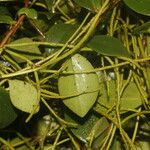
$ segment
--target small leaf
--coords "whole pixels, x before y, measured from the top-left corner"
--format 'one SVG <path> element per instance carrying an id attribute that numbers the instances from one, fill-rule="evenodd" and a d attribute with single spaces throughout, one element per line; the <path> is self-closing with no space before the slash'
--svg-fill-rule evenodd
<path id="1" fill-rule="evenodd" d="M 13 122 L 17 117 L 17 113 L 16 113 L 12 104 L 11 103 L 10 99 L 9 94 L 6 90 L 1 87 L 0 88 L 0 129 L 3 128 L 7 127 L 7 126 Z"/>
<path id="2" fill-rule="evenodd" d="M 100 148 L 103 143 L 104 142 L 102 142 L 105 137 L 106 139 L 106 137 L 108 134 L 110 125 L 108 121 L 105 117 L 101 117 L 94 125 L 92 128 L 92 130 L 91 130 L 89 135 L 88 138 L 89 141 L 93 140 L 92 145 L 92 149 L 100 149 Z"/>
<path id="3" fill-rule="evenodd" d="M 51 10 L 53 5 L 53 1 L 49 0 L 45 0 L 46 5 L 49 11 Z"/>
<path id="4" fill-rule="evenodd" d="M 121 142 L 115 137 L 112 144 L 111 150 L 122 150 L 123 148 Z"/>
<path id="5" fill-rule="evenodd" d="M 150 21 L 149 21 L 145 23 L 140 26 L 136 27 L 133 31 L 134 35 L 135 34 L 147 33 L 148 31 L 149 28 L 150 30 Z"/>
<path id="6" fill-rule="evenodd" d="M 60 23 L 61 24 L 56 24 L 50 28 L 46 34 L 46 36 L 45 41 L 50 42 L 62 43 L 66 43 L 73 34 L 77 28 L 75 25 L 66 24 Z M 48 54 L 54 51 L 54 50 L 56 50 L 51 47 L 46 47 L 46 51 Z"/>
<path id="7" fill-rule="evenodd" d="M 12 104 L 17 108 L 25 112 L 31 113 L 37 106 L 38 104 L 38 109 L 35 111 L 37 112 L 39 108 L 38 96 L 36 88 L 32 85 L 26 82 L 19 80 L 9 80 L 10 97 L 11 99 Z"/>
<path id="8" fill-rule="evenodd" d="M 132 9 L 136 12 L 144 15 L 150 16 L 150 0 L 124 0 L 124 2 L 128 7 Z"/>
<path id="9" fill-rule="evenodd" d="M 79 138 L 81 141 L 86 142 L 87 140 L 88 135 L 89 135 L 93 128 L 93 127 L 95 124 L 100 118 L 100 117 L 97 113 L 93 112 L 92 112 L 83 118 L 81 118 L 75 115 L 69 111 L 65 111 L 65 120 L 69 122 L 71 122 L 79 125 L 75 128 L 71 128 L 71 130 L 75 136 Z"/>
<path id="10" fill-rule="evenodd" d="M 37 27 L 35 28 L 39 30 L 43 33 L 44 33 L 48 30 L 50 23 L 50 18 L 51 20 L 54 15 L 55 14 L 51 14 L 47 12 L 38 12 L 38 19 L 33 19 L 29 21 L 35 26 L 33 27 Z"/>
<path id="11" fill-rule="evenodd" d="M 10 16 L 6 15 L 0 14 L 0 23 L 11 24 L 15 23 L 14 22 L 12 18 Z"/>
<path id="12" fill-rule="evenodd" d="M 18 14 L 19 16 L 24 14 L 29 18 L 33 19 L 37 19 L 38 15 L 36 10 L 32 8 L 23 8 L 19 10 Z"/>
<path id="13" fill-rule="evenodd" d="M 131 81 L 124 91 L 122 97 L 121 96 L 120 111 L 123 113 L 127 111 L 129 109 L 135 109 L 142 105 L 142 103 L 141 96 L 137 88 L 135 83 Z M 116 94 L 116 90 L 115 81 L 111 80 L 110 82 L 109 80 L 109 96 L 105 85 L 103 82 L 100 86 L 100 94 L 101 94 L 98 100 L 98 102 L 96 106 L 98 110 L 103 112 L 105 113 L 110 109 L 116 105 L 116 99 L 117 95 Z"/>
<path id="14" fill-rule="evenodd" d="M 121 100 L 121 111 L 123 111 L 127 109 L 135 109 L 142 105 L 142 98 L 138 89 L 135 83 L 134 82 L 130 82 L 130 83 L 126 88 L 123 93 Z"/>
<path id="15" fill-rule="evenodd" d="M 111 56 L 129 57 L 129 54 L 126 49 L 120 41 L 116 38 L 104 35 L 97 35 L 99 36 L 94 36 L 88 44 L 88 47 L 96 51 L 101 54 Z"/>
<path id="16" fill-rule="evenodd" d="M 14 22 L 12 18 L 10 13 L 6 7 L 0 6 L 0 23 L 11 24 L 15 23 Z"/>
<path id="17" fill-rule="evenodd" d="M 7 48 L 10 49 L 10 50 L 15 52 L 24 56 L 30 60 L 39 59 L 41 55 L 41 53 L 38 47 L 38 45 L 29 45 L 32 43 L 33 41 L 29 38 L 23 38 L 16 40 L 10 43 L 11 46 L 8 45 Z M 23 60 L 17 57 L 13 56 L 12 56 L 16 61 L 21 62 L 25 62 L 25 60 Z M 30 44 L 25 46 L 20 45 L 23 44 Z M 17 45 L 17 46 L 15 45 L 16 43 Z M 7 52 L 7 49 L 6 50 Z"/>
<path id="18" fill-rule="evenodd" d="M 8 7 L 0 6 L 0 14 L 2 15 L 6 15 L 11 16 L 11 14 L 7 8 Z"/>
<path id="19" fill-rule="evenodd" d="M 101 6 L 101 0 L 85 0 L 87 1 L 83 0 L 75 0 L 76 3 L 80 5 L 80 6 L 85 8 L 89 10 L 97 12 L 100 8 Z"/>
<path id="20" fill-rule="evenodd" d="M 74 26 L 73 25 L 60 23 L 61 24 L 56 24 L 50 28 L 48 32 L 46 34 L 46 41 L 49 42 L 56 42 L 65 43 L 68 39 L 69 41 L 69 39 L 73 33 L 74 33 L 77 28 Z"/>
<path id="21" fill-rule="evenodd" d="M 75 113 L 79 116 L 82 117 L 84 117 L 88 112 L 91 108 L 95 102 L 97 98 L 99 91 L 99 84 L 98 77 L 96 73 L 87 73 L 89 74 L 84 73 L 81 74 L 61 75 L 58 81 L 58 86 L 60 95 L 63 96 L 70 96 L 70 97 L 63 100 L 63 103 Z M 82 56 L 78 54 L 73 55 L 68 61 L 66 61 L 64 65 L 66 66 L 66 72 L 70 71 L 74 71 L 74 72 L 78 71 L 83 72 L 81 71 L 86 71 L 94 69 L 93 67 L 87 59 Z M 79 95 L 77 96 L 71 96 L 73 95 Z"/>

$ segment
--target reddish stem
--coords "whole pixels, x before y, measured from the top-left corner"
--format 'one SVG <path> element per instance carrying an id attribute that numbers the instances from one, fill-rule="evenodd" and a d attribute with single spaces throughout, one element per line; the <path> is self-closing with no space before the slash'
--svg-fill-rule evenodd
<path id="1" fill-rule="evenodd" d="M 12 26 L 9 31 L 4 38 L 0 44 L 0 48 L 2 48 L 7 42 L 11 36 L 15 33 L 22 23 L 25 17 L 25 15 L 21 15 L 18 19 L 16 23 L 14 23 L 16 24 Z M 24 4 L 25 2 L 24 7 L 28 7 L 29 1 L 30 0 L 24 0 Z"/>

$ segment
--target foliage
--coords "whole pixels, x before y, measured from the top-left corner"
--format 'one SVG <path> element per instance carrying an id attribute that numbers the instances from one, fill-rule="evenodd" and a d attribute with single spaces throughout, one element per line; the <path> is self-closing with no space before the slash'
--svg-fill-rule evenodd
<path id="1" fill-rule="evenodd" d="M 108 149 L 112 150 L 133 149 L 150 149 L 150 119 L 149 121 L 150 107 L 149 97 L 150 89 L 150 67 L 149 63 L 150 59 L 150 1 L 148 0 L 81 0 L 24 0 L 19 1 L 15 0 L 0 0 L 0 37 L 1 41 L 0 46 L 0 149 L 8 149 L 12 150 L 17 149 L 33 150 L 68 149 Z"/>

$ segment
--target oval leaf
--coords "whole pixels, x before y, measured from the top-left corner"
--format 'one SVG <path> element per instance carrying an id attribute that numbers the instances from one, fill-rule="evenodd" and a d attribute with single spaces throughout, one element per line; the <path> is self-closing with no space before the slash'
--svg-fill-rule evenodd
<path id="1" fill-rule="evenodd" d="M 12 104 L 17 108 L 25 112 L 32 113 L 30 112 L 34 111 L 38 104 L 38 109 L 36 109 L 36 113 L 38 111 L 39 107 L 38 96 L 36 88 L 32 85 L 26 82 L 18 80 L 10 80 L 9 82 L 10 96 Z"/>
<path id="2" fill-rule="evenodd" d="M 6 90 L 1 87 L 0 88 L 0 129 L 3 128 L 4 128 L 10 124 L 16 119 L 17 115 L 17 114 L 14 109 L 13 105 L 11 103 L 10 99 L 9 94 Z"/>
<path id="3" fill-rule="evenodd" d="M 101 54 L 110 56 L 114 56 L 129 57 L 129 55 L 126 49 L 120 41 L 116 38 L 104 35 L 97 35 L 99 36 L 94 36 L 90 42 L 89 40 L 88 47 L 96 51 Z"/>
<path id="4" fill-rule="evenodd" d="M 96 101 L 98 94 L 99 84 L 98 77 L 96 73 L 92 73 L 86 74 L 85 73 L 83 74 L 64 75 L 61 75 L 58 81 L 58 86 L 60 95 L 63 96 L 73 96 L 63 100 L 64 104 L 69 108 L 75 113 L 81 117 L 84 117 Z M 64 65 L 66 66 L 66 71 L 74 71 L 74 72 L 78 71 L 83 72 L 81 71 L 86 71 L 94 69 L 93 67 L 87 59 L 82 56 L 78 54 L 76 54 L 70 58 Z M 74 96 L 77 95 L 79 96 Z"/>
<path id="5" fill-rule="evenodd" d="M 38 15 L 37 16 L 37 11 L 35 9 L 31 8 L 23 8 L 19 10 L 18 14 L 19 16 L 24 14 L 29 18 L 33 19 L 37 19 Z"/>
<path id="6" fill-rule="evenodd" d="M 134 10 L 135 12 L 145 15 L 150 16 L 150 0 L 124 0 L 125 4 L 130 8 Z"/>

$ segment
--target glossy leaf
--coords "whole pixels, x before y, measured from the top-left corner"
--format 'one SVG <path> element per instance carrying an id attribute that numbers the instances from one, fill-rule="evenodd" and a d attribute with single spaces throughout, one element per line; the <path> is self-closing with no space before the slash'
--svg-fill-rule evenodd
<path id="1" fill-rule="evenodd" d="M 69 96 L 69 98 L 66 98 L 63 100 L 64 104 L 80 117 L 84 117 L 88 112 L 95 102 L 97 98 L 99 90 L 99 83 L 98 78 L 96 73 L 91 73 L 85 74 L 77 74 L 65 75 L 61 75 L 58 81 L 58 86 L 60 95 L 63 96 Z M 69 60 L 65 62 L 66 72 L 70 71 L 74 71 L 74 72 L 78 71 L 79 72 L 86 71 L 94 69 L 93 67 L 87 59 L 82 56 L 78 54 L 76 54 L 69 59 Z"/>
<path id="2" fill-rule="evenodd" d="M 7 126 L 13 122 L 16 118 L 17 117 L 17 113 L 16 113 L 12 104 L 11 103 L 10 99 L 9 94 L 6 90 L 1 87 L 0 88 L 0 129 L 3 128 L 7 127 Z"/>
<path id="3" fill-rule="evenodd" d="M 124 0 L 125 4 L 130 8 L 134 10 L 135 12 L 145 15 L 150 16 L 150 0 Z"/>
<path id="4" fill-rule="evenodd" d="M 28 59 L 30 60 L 39 59 L 41 55 L 41 53 L 38 47 L 38 45 L 31 45 L 21 46 L 21 44 L 31 44 L 33 41 L 29 38 L 25 38 L 27 37 L 23 38 L 22 38 L 14 41 L 10 43 L 11 45 L 10 47 L 8 44 L 7 48 L 10 49 L 10 50 L 15 52 L 24 56 Z M 25 60 L 19 58 L 14 56 L 12 56 L 16 61 L 21 62 L 25 62 Z M 17 44 L 17 46 L 14 45 Z"/>
<path id="5" fill-rule="evenodd" d="M 37 19 L 38 15 L 36 10 L 32 8 L 23 8 L 19 10 L 18 13 L 19 16 L 24 14 L 29 18 L 33 19 Z"/>
<path id="6" fill-rule="evenodd" d="M 83 0 L 75 0 L 76 3 L 82 7 L 83 7 L 92 11 L 96 11 L 95 12 L 99 10 L 101 6 L 101 0 L 85 0 L 87 1 Z"/>
<path id="7" fill-rule="evenodd" d="M 94 50 L 100 54 L 111 56 L 115 56 L 120 57 L 118 56 L 125 57 L 129 57 L 129 55 L 126 49 L 120 41 L 116 38 L 105 35 L 97 35 L 99 36 L 95 36 L 89 41 L 88 46 L 90 48 Z"/>
<path id="8" fill-rule="evenodd" d="M 130 82 L 130 83 L 126 88 L 123 93 L 122 98 L 121 96 L 120 111 L 123 113 L 127 111 L 129 109 L 135 109 L 142 105 L 142 102 L 140 93 L 137 88 L 135 83 L 134 82 Z M 98 100 L 98 102 L 97 106 L 96 106 L 98 110 L 103 112 L 105 113 L 114 106 L 116 105 L 116 96 L 117 98 L 116 92 L 116 88 L 115 81 L 111 80 L 109 83 L 109 96 L 105 85 L 103 82 L 100 86 L 100 94 L 101 94 Z"/>
<path id="9" fill-rule="evenodd" d="M 25 112 L 30 113 L 34 110 L 36 111 L 34 112 L 37 112 L 39 108 L 38 96 L 36 88 L 32 85 L 26 82 L 19 80 L 9 80 L 9 84 L 10 96 L 12 104 L 17 108 Z M 38 109 L 35 109 L 37 106 L 38 104 Z"/>

